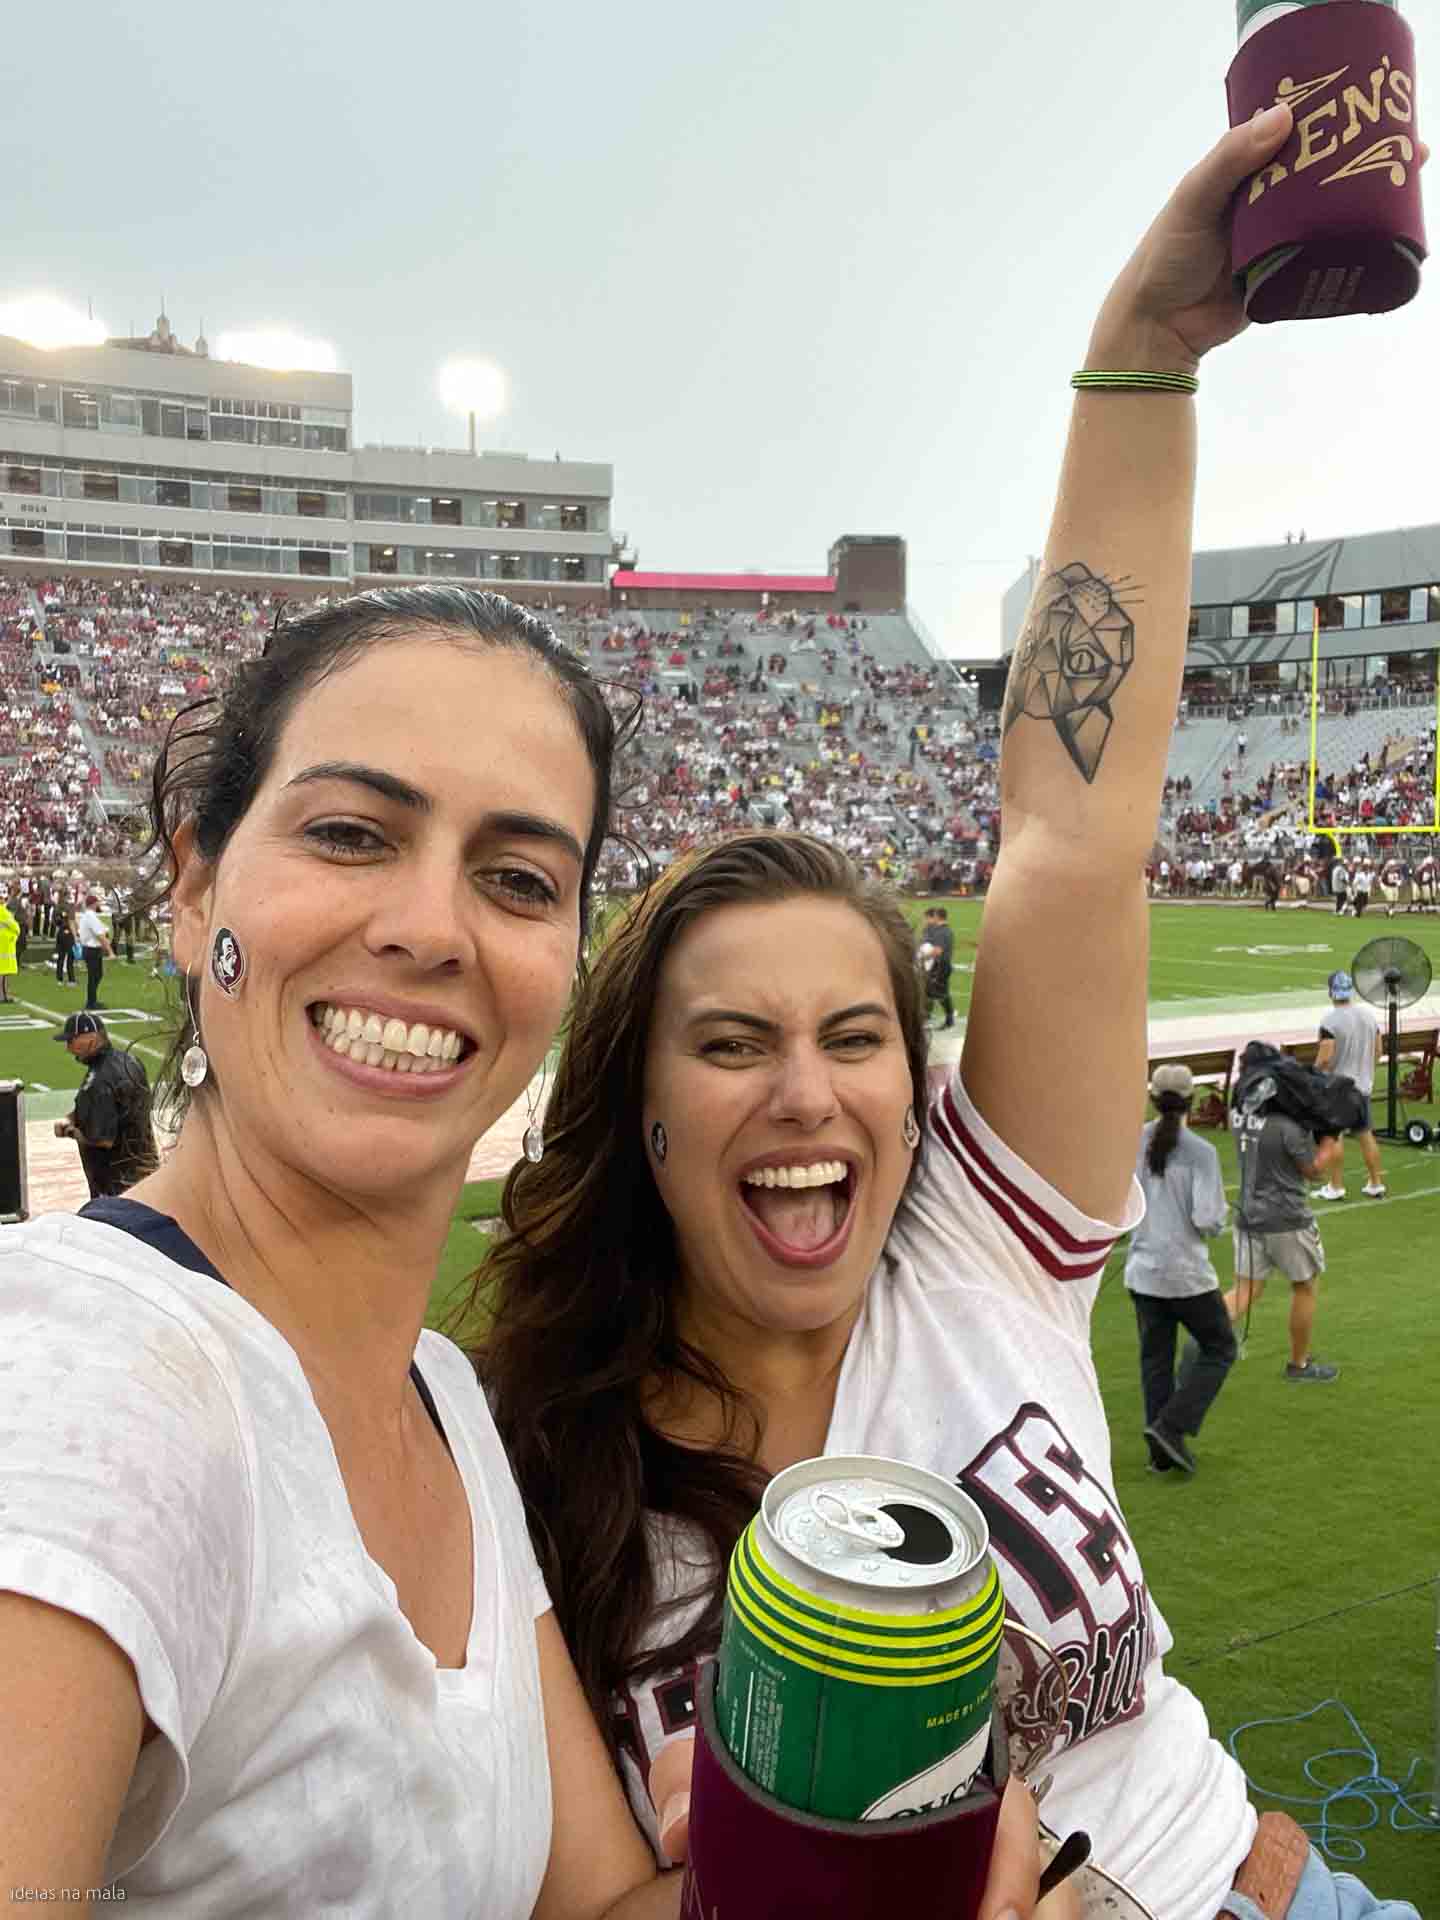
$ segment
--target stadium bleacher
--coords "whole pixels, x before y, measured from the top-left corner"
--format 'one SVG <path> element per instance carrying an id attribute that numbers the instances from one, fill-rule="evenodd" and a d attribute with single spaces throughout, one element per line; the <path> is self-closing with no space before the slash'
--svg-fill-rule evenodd
<path id="1" fill-rule="evenodd" d="M 759 824 L 799 826 L 840 843 L 870 871 L 916 893 L 983 891 L 999 841 L 999 716 L 984 715 L 904 615 L 614 610 L 602 603 L 549 611 L 558 636 L 600 676 L 643 695 L 647 717 L 624 770 L 621 827 L 660 864 L 706 837 Z M 124 857 L 156 744 L 182 704 L 218 686 L 262 645 L 283 596 L 137 576 L 103 580 L 77 575 L 37 582 L 0 578 L 0 867 Z M 1309 714 L 1298 694 L 1275 695 L 1224 708 L 1183 702 L 1171 743 L 1156 857 L 1169 857 L 1173 890 L 1213 892 L 1231 862 L 1277 855 L 1297 863 L 1308 849 Z M 1427 824 L 1434 818 L 1434 686 L 1383 681 L 1327 696 L 1319 725 L 1317 821 L 1359 826 Z M 639 877 L 633 855 L 620 844 L 607 852 L 601 883 L 622 889 Z"/>

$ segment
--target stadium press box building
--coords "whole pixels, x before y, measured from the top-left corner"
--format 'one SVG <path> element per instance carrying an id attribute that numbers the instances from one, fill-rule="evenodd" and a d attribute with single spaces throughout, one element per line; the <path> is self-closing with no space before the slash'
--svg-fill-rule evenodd
<path id="1" fill-rule="evenodd" d="M 1321 691 L 1341 694 L 1383 677 L 1391 685 L 1434 683 L 1440 638 L 1440 524 L 1316 541 L 1301 538 L 1277 545 L 1203 551 L 1195 554 L 1183 694 L 1195 705 L 1308 692 L 1315 621 L 1319 616 L 1318 653 Z M 1017 642 L 1038 572 L 1037 561 L 1005 593 L 1002 611 L 1003 646 L 1007 659 Z"/>
<path id="2" fill-rule="evenodd" d="M 0 335 L 0 565 L 37 574 L 141 568 L 213 584 L 369 586 L 434 578 L 491 583 L 514 598 L 582 603 L 605 597 L 610 566 L 623 544 L 611 535 L 613 471 L 609 464 L 415 447 L 355 445 L 352 379 L 347 373 L 278 372 L 212 358 L 203 338 L 184 348 L 162 313 L 150 336 L 47 351 Z"/>

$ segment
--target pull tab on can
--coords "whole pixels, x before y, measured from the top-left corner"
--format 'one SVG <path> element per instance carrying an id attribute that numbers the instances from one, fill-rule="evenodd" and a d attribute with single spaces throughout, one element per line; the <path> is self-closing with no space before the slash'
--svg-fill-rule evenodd
<path id="1" fill-rule="evenodd" d="M 821 1487 L 813 1492 L 809 1501 L 810 1511 L 830 1535 L 851 1543 L 854 1550 L 869 1552 L 893 1550 L 904 1545 L 906 1534 L 898 1522 L 880 1508 L 867 1502 L 848 1498 L 834 1489 Z"/>

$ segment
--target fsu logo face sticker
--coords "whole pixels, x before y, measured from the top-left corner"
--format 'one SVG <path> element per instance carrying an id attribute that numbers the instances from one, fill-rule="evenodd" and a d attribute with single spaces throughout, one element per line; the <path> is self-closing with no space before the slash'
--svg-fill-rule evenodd
<path id="1" fill-rule="evenodd" d="M 211 971 L 214 981 L 227 996 L 234 997 L 238 994 L 246 971 L 246 962 L 237 938 L 229 928 L 221 927 L 214 936 L 211 953 Z"/>

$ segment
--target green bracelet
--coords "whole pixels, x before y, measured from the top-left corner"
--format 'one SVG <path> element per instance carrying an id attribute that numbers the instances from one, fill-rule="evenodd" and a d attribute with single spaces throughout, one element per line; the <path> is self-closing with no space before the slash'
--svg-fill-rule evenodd
<path id="1" fill-rule="evenodd" d="M 1198 381 L 1195 376 L 1183 373 L 1142 370 L 1080 370 L 1071 376 L 1071 386 L 1077 390 L 1170 392 L 1192 395 L 1198 391 Z"/>

